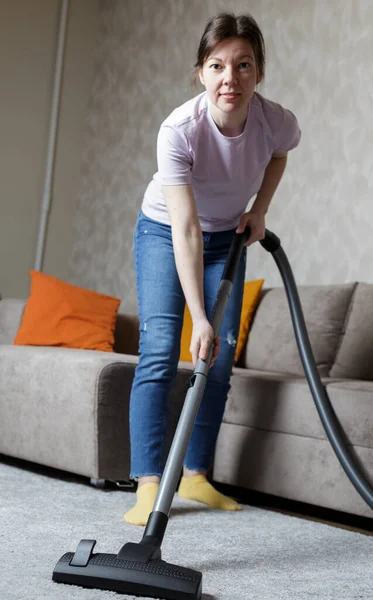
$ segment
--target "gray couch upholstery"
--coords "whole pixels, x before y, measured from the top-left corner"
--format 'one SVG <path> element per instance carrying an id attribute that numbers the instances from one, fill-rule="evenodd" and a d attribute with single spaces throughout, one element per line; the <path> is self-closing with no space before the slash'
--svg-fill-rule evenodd
<path id="1" fill-rule="evenodd" d="M 127 479 L 129 474 L 128 404 L 132 380 L 137 362 L 138 321 L 135 315 L 118 314 L 115 336 L 115 353 L 56 348 L 13 346 L 12 342 L 21 321 L 25 300 L 5 299 L 0 301 L 0 453 L 20 458 L 98 479 Z M 294 336 L 285 293 L 281 287 L 264 290 L 254 317 L 248 341 L 231 379 L 231 389 L 218 439 L 212 475 L 216 482 L 238 486 L 372 518 L 373 512 L 360 497 L 346 476 L 329 443 L 320 421 L 303 371 Z M 345 431 L 353 452 L 368 480 L 373 481 L 373 284 L 353 283 L 340 285 L 300 286 L 299 293 L 317 366 L 336 413 Z M 193 371 L 191 363 L 180 362 L 176 381 L 171 395 L 170 412 L 169 447 L 185 395 L 187 381 Z"/>

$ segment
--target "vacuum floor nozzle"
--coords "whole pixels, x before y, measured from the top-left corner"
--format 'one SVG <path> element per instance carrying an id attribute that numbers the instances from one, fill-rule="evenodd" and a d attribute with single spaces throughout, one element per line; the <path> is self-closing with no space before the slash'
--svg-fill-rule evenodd
<path id="1" fill-rule="evenodd" d="M 110 590 L 119 593 L 171 600 L 200 600 L 202 591 L 202 573 L 195 570 L 174 565 L 158 558 L 143 562 L 119 559 L 117 554 L 96 553 L 91 555 L 86 565 L 78 566 L 71 564 L 74 560 L 75 553 L 70 552 L 63 555 L 56 565 L 53 574 L 53 580 L 57 582 L 91 588 Z"/>

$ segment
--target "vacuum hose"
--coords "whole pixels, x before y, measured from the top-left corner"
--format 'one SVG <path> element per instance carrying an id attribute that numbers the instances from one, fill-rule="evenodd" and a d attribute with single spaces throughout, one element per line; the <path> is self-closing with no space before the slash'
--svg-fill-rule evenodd
<path id="1" fill-rule="evenodd" d="M 354 487 L 369 506 L 373 509 L 373 489 L 361 472 L 348 448 L 348 441 L 335 413 L 325 388 L 322 384 L 313 354 L 296 285 L 290 265 L 278 237 L 267 229 L 264 238 L 260 243 L 272 255 L 279 269 L 284 285 L 288 301 L 296 339 L 305 374 L 322 424 L 339 461 Z"/>

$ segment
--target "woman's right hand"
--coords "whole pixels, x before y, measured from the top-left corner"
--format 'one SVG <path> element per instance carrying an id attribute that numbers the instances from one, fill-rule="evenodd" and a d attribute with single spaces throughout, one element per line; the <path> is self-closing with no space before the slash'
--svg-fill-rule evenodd
<path id="1" fill-rule="evenodd" d="M 207 360 L 211 343 L 212 343 L 213 338 L 214 342 L 213 352 L 209 368 L 211 368 L 218 356 L 220 348 L 220 337 L 218 336 L 214 339 L 214 332 L 211 325 L 206 317 L 201 317 L 201 318 L 193 320 L 193 328 L 190 349 L 194 366 L 195 368 L 199 357 L 203 360 Z"/>

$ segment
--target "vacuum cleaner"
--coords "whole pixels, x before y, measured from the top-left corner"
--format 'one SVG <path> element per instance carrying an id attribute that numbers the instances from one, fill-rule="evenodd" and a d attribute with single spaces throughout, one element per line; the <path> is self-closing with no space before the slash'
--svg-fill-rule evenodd
<path id="1" fill-rule="evenodd" d="M 181 472 L 184 458 L 207 380 L 213 349 L 212 342 L 207 360 L 198 359 L 195 369 L 188 383 L 188 389 L 173 441 L 169 453 L 152 513 L 149 516 L 143 537 L 139 543 L 128 542 L 115 554 L 93 552 L 97 540 L 83 539 L 78 545 L 76 551 L 64 554 L 56 564 L 52 579 L 57 582 L 114 591 L 123 594 L 174 600 L 200 600 L 202 592 L 202 572 L 173 564 L 162 559 L 161 546 L 168 522 L 172 502 Z M 373 510 L 373 489 L 363 475 L 348 448 L 349 444 L 337 418 L 320 378 L 312 351 L 297 290 L 291 269 L 278 237 L 267 229 L 264 239 L 259 242 L 273 257 L 280 271 L 285 287 L 295 334 L 305 374 L 320 418 L 330 442 L 345 472 L 363 499 Z M 214 332 L 214 338 L 218 335 L 243 248 L 250 235 L 250 228 L 233 238 L 212 312 L 211 322 Z"/>

